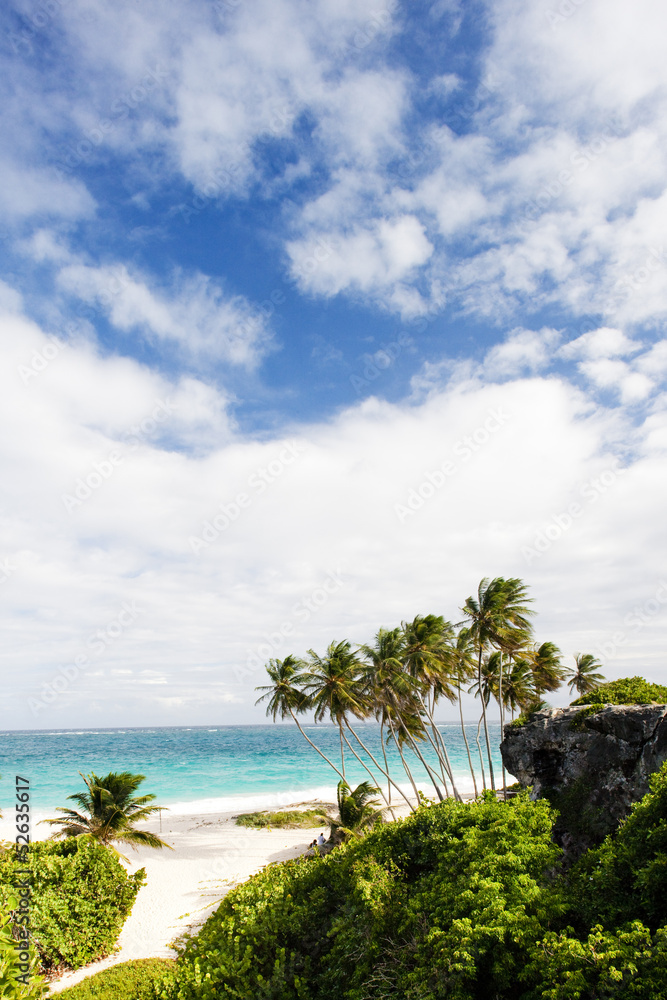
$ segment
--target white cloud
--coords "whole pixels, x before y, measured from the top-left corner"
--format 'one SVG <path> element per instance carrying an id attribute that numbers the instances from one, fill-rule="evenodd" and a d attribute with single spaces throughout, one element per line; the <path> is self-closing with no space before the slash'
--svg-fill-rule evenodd
<path id="1" fill-rule="evenodd" d="M 643 428 L 629 429 L 622 411 L 593 405 L 591 398 L 561 378 L 530 377 L 490 385 L 478 378 L 437 385 L 423 399 L 396 406 L 371 398 L 326 422 L 303 427 L 295 436 L 259 441 L 241 437 L 225 418 L 225 398 L 193 379 L 166 380 L 130 360 L 97 356 L 85 342 L 58 347 L 38 328 L 10 310 L 0 326 L 0 409 L 13 430 L 0 445 L 4 473 L 0 539 L 0 560 L 11 568 L 3 585 L 4 664 L 12 676 L 4 725 L 40 725 L 28 706 L 76 655 L 89 655 L 90 666 L 48 706 L 49 724 L 96 724 L 102 703 L 107 723 L 230 721 L 227 705 L 234 703 L 234 720 L 259 721 L 253 690 L 267 656 L 322 647 L 333 638 L 367 641 L 380 624 L 390 625 L 420 612 L 435 611 L 456 619 L 461 602 L 484 575 L 518 575 L 527 580 L 537 600 L 539 637 L 554 639 L 566 651 L 595 649 L 624 627 L 628 642 L 604 670 L 617 677 L 639 656 L 649 677 L 661 669 L 662 620 L 636 633 L 622 624 L 633 605 L 652 597 L 662 572 L 660 538 L 665 480 L 664 431 L 656 413 Z M 543 554 L 527 555 L 537 535 L 574 501 L 583 511 Z M 619 464 L 609 443 L 634 435 L 639 457 Z M 524 347 L 517 359 L 539 360 L 539 345 L 522 330 L 507 342 Z M 118 637 L 109 637 L 124 603 L 137 613 Z M 106 637 L 99 655 L 88 645 L 98 630 Z M 622 360 L 606 359 L 622 368 L 621 379 L 633 376 Z M 165 692 L 157 703 L 151 689 Z"/>
<path id="2" fill-rule="evenodd" d="M 579 358 L 593 360 L 608 358 L 624 357 L 641 349 L 641 344 L 628 338 L 622 330 L 607 327 L 603 327 L 588 332 L 562 346 L 558 354 L 565 358 Z"/>
<path id="3" fill-rule="evenodd" d="M 64 290 L 88 303 L 96 303 L 105 310 L 114 326 L 123 331 L 140 330 L 150 337 L 175 343 L 184 354 L 200 359 L 219 359 L 235 364 L 253 368 L 269 347 L 270 333 L 265 316 L 243 297 L 227 295 L 218 283 L 204 275 L 176 276 L 168 292 L 151 288 L 142 276 L 133 276 L 124 265 L 95 267 L 77 263 L 68 265 L 59 270 L 58 281 Z"/>
<path id="4" fill-rule="evenodd" d="M 485 372 L 489 378 L 515 376 L 525 372 L 535 372 L 549 366 L 553 355 L 553 350 L 561 338 L 557 330 L 545 328 L 538 332 L 524 329 L 513 330 L 504 342 L 492 348 L 486 355 L 484 366 Z"/>

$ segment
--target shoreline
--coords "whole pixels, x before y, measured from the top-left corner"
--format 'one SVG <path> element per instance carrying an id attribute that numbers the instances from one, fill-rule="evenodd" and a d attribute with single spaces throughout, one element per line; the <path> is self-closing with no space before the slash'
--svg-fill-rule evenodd
<path id="1" fill-rule="evenodd" d="M 131 874 L 144 866 L 148 877 L 119 936 L 116 953 L 80 969 L 57 976 L 49 984 L 50 993 L 54 995 L 100 971 L 129 960 L 154 957 L 175 958 L 177 953 L 170 946 L 177 938 L 200 927 L 229 891 L 269 864 L 295 858 L 304 853 L 320 831 L 328 832 L 325 826 L 302 829 L 256 829 L 237 826 L 234 817 L 237 813 L 226 812 L 191 815 L 165 814 L 162 819 L 162 834 L 158 817 L 141 826 L 162 837 L 174 850 L 142 848 L 123 850 L 130 862 L 124 865 Z M 289 803 L 292 808 L 321 807 L 321 799 Z M 397 815 L 407 815 L 408 808 L 396 808 Z"/>

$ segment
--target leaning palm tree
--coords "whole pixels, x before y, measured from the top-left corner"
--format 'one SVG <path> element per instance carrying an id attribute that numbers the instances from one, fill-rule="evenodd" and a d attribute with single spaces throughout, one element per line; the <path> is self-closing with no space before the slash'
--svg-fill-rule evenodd
<path id="1" fill-rule="evenodd" d="M 601 685 L 605 680 L 604 675 L 595 671 L 603 664 L 592 654 L 575 654 L 575 668 L 566 668 L 565 674 L 571 696 L 575 690 L 581 695 L 588 693 Z"/>
<path id="2" fill-rule="evenodd" d="M 353 837 L 360 837 L 366 832 L 383 822 L 383 810 L 379 807 L 379 800 L 371 798 L 375 794 L 379 793 L 379 789 L 371 785 L 369 781 L 363 781 L 352 792 L 346 782 L 340 781 L 337 787 L 338 817 L 323 815 L 319 817 L 330 825 L 330 839 L 335 843 L 341 843 Z"/>
<path id="3" fill-rule="evenodd" d="M 416 616 L 412 622 L 403 622 L 402 627 L 405 637 L 404 663 L 407 671 L 416 681 L 416 693 L 423 711 L 429 722 L 431 734 L 424 725 L 424 734 L 435 752 L 440 763 L 442 779 L 447 794 L 447 777 L 451 783 L 454 797 L 460 801 L 460 796 L 456 787 L 445 743 L 435 723 L 434 714 L 437 701 L 442 697 L 452 702 L 456 700 L 456 692 L 451 672 L 453 627 L 440 616 L 430 615 Z"/>
<path id="4" fill-rule="evenodd" d="M 278 717 L 284 719 L 290 716 L 297 726 L 301 734 L 311 746 L 333 769 L 343 780 L 343 776 L 336 766 L 309 737 L 300 724 L 297 715 L 307 710 L 310 706 L 307 694 L 298 686 L 305 673 L 305 665 L 302 661 L 290 654 L 283 660 L 271 659 L 265 667 L 272 684 L 260 686 L 255 690 L 265 692 L 254 704 L 259 704 L 268 699 L 266 714 L 272 716 L 274 723 Z"/>
<path id="5" fill-rule="evenodd" d="M 456 638 L 452 651 L 451 667 L 453 680 L 456 684 L 457 698 L 459 710 L 460 723 L 473 783 L 475 798 L 478 794 L 477 782 L 464 722 L 461 694 L 461 686 L 469 682 L 474 674 L 475 666 L 472 639 L 469 628 L 461 628 Z"/>
<path id="6" fill-rule="evenodd" d="M 346 740 L 344 729 L 347 717 L 351 714 L 359 718 L 365 717 L 368 709 L 360 683 L 363 665 L 354 652 L 350 641 L 330 642 L 324 656 L 320 656 L 311 648 L 308 652 L 310 659 L 302 679 L 309 701 L 309 706 L 313 709 L 315 722 L 319 722 L 328 716 L 339 729 L 342 777 L 345 781 L 345 764 L 344 747 Z"/>
<path id="7" fill-rule="evenodd" d="M 503 682 L 503 698 L 505 707 L 510 709 L 512 721 L 517 710 L 523 710 L 537 699 L 533 683 L 533 675 L 530 664 L 523 658 L 512 660 L 509 671 L 505 674 Z"/>
<path id="8" fill-rule="evenodd" d="M 554 643 L 546 641 L 539 646 L 526 651 L 523 655 L 530 665 L 533 677 L 533 684 L 537 701 L 541 701 L 542 695 L 546 692 L 552 692 L 558 689 L 565 678 L 565 671 L 561 662 L 561 651 Z"/>
<path id="9" fill-rule="evenodd" d="M 482 688 L 482 661 L 484 652 L 491 646 L 501 650 L 516 649 L 521 643 L 522 637 L 529 634 L 531 627 L 527 617 L 532 613 L 528 606 L 527 587 L 517 578 L 506 579 L 499 577 L 492 580 L 485 578 L 480 582 L 476 598 L 472 597 L 467 598 L 462 610 L 468 620 L 470 631 L 476 646 L 478 658 L 478 688 Z M 491 787 L 495 791 L 495 785 L 486 710 L 486 706 L 482 697 L 482 719 L 484 727 Z"/>
<path id="10" fill-rule="evenodd" d="M 86 775 L 80 773 L 87 788 L 87 792 L 80 792 L 67 797 L 76 802 L 81 812 L 67 808 L 57 808 L 62 817 L 40 821 L 62 827 L 52 835 L 51 839 L 63 837 L 84 837 L 92 840 L 119 853 L 112 845 L 117 842 L 127 844 L 133 847 L 144 846 L 155 848 L 172 847 L 150 831 L 136 829 L 135 824 L 144 820 L 162 808 L 156 805 L 150 805 L 157 796 L 153 795 L 137 796 L 133 794 L 145 779 L 144 775 L 125 772 L 115 772 L 99 777 L 94 773 Z"/>

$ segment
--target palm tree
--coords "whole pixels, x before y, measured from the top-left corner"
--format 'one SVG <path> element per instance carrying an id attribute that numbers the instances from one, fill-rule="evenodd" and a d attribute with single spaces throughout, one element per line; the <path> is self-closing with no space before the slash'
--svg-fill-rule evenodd
<path id="1" fill-rule="evenodd" d="M 411 622 L 403 622 L 402 627 L 405 637 L 404 663 L 408 672 L 417 682 L 416 692 L 423 710 L 429 721 L 432 737 L 424 726 L 424 734 L 435 751 L 440 763 L 443 782 L 446 790 L 446 774 L 450 781 L 455 798 L 461 799 L 455 784 L 445 743 L 435 723 L 434 714 L 438 698 L 444 697 L 451 702 L 456 701 L 456 692 L 451 674 L 453 627 L 439 615 L 418 616 Z"/>
<path id="2" fill-rule="evenodd" d="M 134 847 L 145 846 L 156 848 L 171 847 L 159 837 L 147 831 L 135 829 L 135 824 L 144 820 L 163 807 L 150 804 L 157 796 L 153 795 L 137 796 L 133 794 L 145 779 L 144 775 L 125 772 L 112 772 L 99 778 L 94 772 L 87 775 L 80 773 L 87 788 L 87 792 L 81 792 L 68 796 L 69 800 L 75 801 L 82 812 L 67 808 L 56 809 L 64 816 L 40 821 L 53 825 L 60 825 L 61 829 L 52 834 L 52 839 L 63 837 L 85 837 L 94 840 L 118 853 L 112 846 L 114 842 L 127 843 Z"/>
<path id="3" fill-rule="evenodd" d="M 308 695 L 297 686 L 304 676 L 305 663 L 290 654 L 283 660 L 271 659 L 265 667 L 272 683 L 255 689 L 266 692 L 254 704 L 258 704 L 268 699 L 266 714 L 272 716 L 274 723 L 279 716 L 283 720 L 289 715 L 296 724 L 303 737 L 343 780 L 343 776 L 336 766 L 307 735 L 298 720 L 297 714 L 307 711 L 310 706 Z"/>
<path id="4" fill-rule="evenodd" d="M 360 718 L 366 714 L 368 707 L 359 683 L 363 665 L 355 654 L 349 641 L 345 640 L 338 642 L 331 642 L 327 648 L 325 656 L 321 658 L 312 648 L 308 651 L 310 662 L 302 678 L 309 702 L 309 707 L 313 709 L 315 722 L 320 722 L 328 715 L 339 728 L 342 778 L 345 781 L 344 732 L 345 720 L 350 713 Z"/>
<path id="5" fill-rule="evenodd" d="M 505 674 L 503 684 L 503 698 L 505 706 L 510 709 L 512 721 L 517 709 L 522 710 L 535 701 L 536 697 L 533 681 L 533 676 L 530 664 L 524 658 L 512 659 L 510 670 Z"/>
<path id="6" fill-rule="evenodd" d="M 461 685 L 469 682 L 472 678 L 475 668 L 475 663 L 472 652 L 472 640 L 469 628 L 461 628 L 457 636 L 452 652 L 452 672 L 456 685 L 461 729 L 466 749 L 470 771 L 472 776 L 475 798 L 478 794 L 476 778 L 464 723 L 461 694 Z"/>
<path id="7" fill-rule="evenodd" d="M 484 650 L 490 646 L 503 650 L 516 649 L 532 629 L 527 617 L 533 612 L 527 607 L 527 588 L 520 579 L 499 577 L 492 580 L 485 578 L 479 584 L 477 598 L 468 597 L 462 609 L 470 623 L 469 627 L 477 648 L 478 660 L 478 684 L 480 691 L 482 686 L 482 659 Z M 491 788 L 495 791 L 495 786 L 485 702 L 482 697 L 482 713 L 487 751 Z"/>
<path id="8" fill-rule="evenodd" d="M 383 821 L 383 810 L 379 807 L 379 800 L 371 798 L 380 791 L 367 781 L 362 782 L 352 792 L 345 781 L 339 781 L 337 788 L 338 818 L 325 815 L 320 817 L 330 825 L 330 839 L 336 843 L 341 843 L 353 837 L 360 837 Z"/>
<path id="9" fill-rule="evenodd" d="M 567 668 L 565 672 L 571 696 L 575 688 L 580 696 L 587 693 L 598 687 L 605 681 L 605 677 L 595 670 L 603 664 L 592 654 L 575 654 L 575 668 Z"/>
<path id="10" fill-rule="evenodd" d="M 374 646 L 361 645 L 358 649 L 368 660 L 362 675 L 365 695 L 380 726 L 380 733 L 387 777 L 389 773 L 385 744 L 391 739 L 397 748 L 403 767 L 413 789 L 416 803 L 419 804 L 419 792 L 403 752 L 405 719 L 412 720 L 415 713 L 415 681 L 404 671 L 403 660 L 405 638 L 401 628 L 391 630 L 379 629 Z M 413 810 L 413 805 L 393 779 L 389 779 Z M 385 726 L 389 731 L 385 739 Z M 408 724 L 414 728 L 414 724 L 411 720 Z"/>
<path id="11" fill-rule="evenodd" d="M 525 651 L 524 656 L 531 668 L 536 701 L 540 701 L 543 693 L 556 691 L 565 678 L 565 671 L 561 662 L 561 651 L 553 642 L 544 642 L 538 647 Z"/>

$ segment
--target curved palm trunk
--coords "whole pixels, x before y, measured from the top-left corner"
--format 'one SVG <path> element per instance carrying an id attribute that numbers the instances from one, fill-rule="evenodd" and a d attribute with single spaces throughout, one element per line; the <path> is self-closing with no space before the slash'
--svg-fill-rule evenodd
<path id="1" fill-rule="evenodd" d="M 418 806 L 420 802 L 419 793 L 412 774 L 406 761 L 402 749 L 401 745 L 398 739 L 392 723 L 391 718 L 388 718 L 388 722 L 393 740 L 396 746 L 407 776 L 412 786 L 415 795 L 416 805 Z M 414 811 L 413 807 L 410 808 Z"/>
<path id="2" fill-rule="evenodd" d="M 449 798 L 449 792 L 447 782 L 447 776 L 452 784 L 453 792 L 455 799 L 457 795 L 449 762 L 444 744 L 436 727 L 433 716 L 433 710 L 430 704 L 430 697 L 426 703 L 420 696 L 422 706 L 431 726 L 432 736 L 429 734 L 428 729 L 424 726 L 424 732 L 428 740 L 435 752 L 438 760 L 441 776 L 446 797 Z M 441 750 L 441 746 L 445 751 L 444 756 Z"/>
<path id="3" fill-rule="evenodd" d="M 475 798 L 478 796 L 478 791 L 475 772 L 473 765 L 464 722 L 462 708 L 461 693 L 460 684 L 457 685 L 458 695 L 458 701 L 461 727 L 467 754 L 470 769 L 473 782 Z"/>
<path id="4" fill-rule="evenodd" d="M 420 751 L 414 739 L 405 725 L 401 721 L 401 725 L 407 740 L 413 751 L 422 763 L 433 784 L 437 795 L 440 801 L 445 801 L 442 792 L 437 782 L 435 773 L 426 761 Z"/>
<path id="5" fill-rule="evenodd" d="M 385 769 L 388 775 L 389 773 L 389 767 L 385 744 L 384 739 L 384 722 L 381 722 L 380 727 L 380 732 L 381 744 L 383 753 L 383 757 L 385 764 Z M 388 781 L 388 800 L 391 808 L 391 782 Z"/>
<path id="6" fill-rule="evenodd" d="M 341 768 L 344 781 L 345 779 L 345 763 L 344 756 L 343 735 L 343 731 L 342 722 L 339 721 L 340 746 L 341 756 Z"/>
<path id="7" fill-rule="evenodd" d="M 345 780 L 343 775 L 333 763 L 310 739 L 302 728 L 296 716 L 290 708 L 289 711 L 292 718 L 302 735 L 311 746 L 332 768 L 339 776 L 343 780 Z"/>
<path id="8" fill-rule="evenodd" d="M 391 777 L 388 768 L 384 770 L 371 752 L 366 746 L 353 728 L 346 719 L 345 721 L 346 726 L 369 757 L 378 769 L 385 777 L 389 783 L 394 785 L 397 790 L 403 797 L 408 805 L 410 805 L 409 799 L 405 795 Z M 359 759 L 357 754 L 354 755 Z"/>
<path id="9" fill-rule="evenodd" d="M 453 795 L 456 801 L 463 801 L 457 788 L 453 777 L 453 773 L 446 746 L 444 739 L 436 726 L 432 708 L 427 710 L 433 733 L 442 749 L 444 767 L 451 783 Z M 439 759 L 441 759 L 440 753 L 436 747 Z M 445 789 L 447 789 L 446 782 L 445 783 Z"/>
<path id="10" fill-rule="evenodd" d="M 490 739 L 488 729 L 488 725 L 485 700 L 482 693 L 481 676 L 482 652 L 482 646 L 480 642 L 478 662 L 478 682 L 482 704 L 482 713 L 489 768 L 491 790 L 495 791 L 495 785 L 492 761 Z"/>
<path id="11" fill-rule="evenodd" d="M 504 737 L 504 709 L 502 684 L 503 676 L 503 664 L 502 651 L 500 651 L 499 662 L 499 703 L 501 730 L 501 743 Z M 506 776 L 504 761 L 501 756 L 502 763 L 503 801 L 507 801 Z"/>
<path id="12" fill-rule="evenodd" d="M 480 739 L 480 734 L 482 723 L 482 715 L 480 717 L 477 728 L 476 739 L 476 743 L 478 750 L 482 775 L 483 790 L 486 791 L 486 781 L 483 756 Z"/>
<path id="13" fill-rule="evenodd" d="M 344 740 L 350 751 L 366 771 L 373 781 L 373 785 L 375 785 L 377 779 L 371 770 L 354 749 L 345 735 L 343 736 Z M 387 798 L 383 790 L 380 788 L 378 789 L 388 808 L 391 809 Z M 352 733 L 356 735 L 347 722 L 346 724 Z M 392 814 L 396 820 L 396 818 L 392 809 Z"/>

